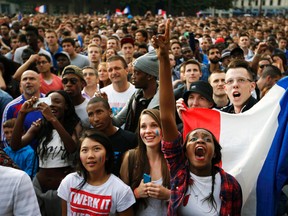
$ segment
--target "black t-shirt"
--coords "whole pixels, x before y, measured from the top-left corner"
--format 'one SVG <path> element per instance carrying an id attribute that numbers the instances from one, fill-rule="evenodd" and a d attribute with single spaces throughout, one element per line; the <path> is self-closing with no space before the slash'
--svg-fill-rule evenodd
<path id="1" fill-rule="evenodd" d="M 122 161 L 123 156 L 125 152 L 138 146 L 137 138 L 136 134 L 133 133 L 129 131 L 124 130 L 120 128 L 119 128 L 117 132 L 111 136 L 109 136 L 110 140 L 111 140 L 114 153 L 114 164 L 113 171 L 112 173 L 117 176 L 119 176 L 120 169 Z"/>

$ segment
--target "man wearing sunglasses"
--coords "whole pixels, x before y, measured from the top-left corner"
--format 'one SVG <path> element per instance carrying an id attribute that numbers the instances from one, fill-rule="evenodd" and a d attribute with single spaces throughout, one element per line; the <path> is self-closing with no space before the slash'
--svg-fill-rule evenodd
<path id="1" fill-rule="evenodd" d="M 225 78 L 225 85 L 224 89 L 229 99 L 232 104 L 220 110 L 225 112 L 232 113 L 236 114 L 244 112 L 248 110 L 258 102 L 251 94 L 254 90 L 256 85 L 253 79 L 253 75 L 247 61 L 241 60 L 233 60 L 229 65 Z"/>
<path id="2" fill-rule="evenodd" d="M 77 114 L 81 120 L 82 126 L 84 128 L 88 128 L 91 126 L 90 125 L 87 112 L 86 113 L 86 108 L 89 101 L 88 99 L 83 97 L 82 95 L 82 91 L 83 89 L 87 84 L 85 80 L 81 69 L 78 67 L 74 65 L 69 65 L 64 68 L 62 75 L 62 82 L 64 90 L 65 91 L 70 95 L 73 105 L 74 103 L 75 110 Z"/>

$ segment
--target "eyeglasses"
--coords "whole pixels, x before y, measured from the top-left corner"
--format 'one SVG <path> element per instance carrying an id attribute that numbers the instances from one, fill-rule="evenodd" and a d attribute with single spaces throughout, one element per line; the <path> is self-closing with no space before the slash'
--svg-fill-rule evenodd
<path id="1" fill-rule="evenodd" d="M 67 79 L 69 78 L 66 78 L 62 79 L 62 84 L 66 85 L 67 83 L 68 85 L 69 80 L 71 84 L 75 85 L 78 81 L 78 79 L 77 78 L 73 78 Z"/>
<path id="2" fill-rule="evenodd" d="M 247 82 L 247 81 L 251 82 L 253 81 L 247 78 L 245 78 L 239 77 L 241 78 L 229 79 L 224 83 L 227 85 L 233 85 L 236 80 L 236 83 L 241 84 L 243 84 Z"/>
<path id="3" fill-rule="evenodd" d="M 259 65 L 259 68 L 263 69 L 265 67 L 269 66 L 269 64 L 265 64 L 263 65 Z"/>
<path id="4" fill-rule="evenodd" d="M 42 64 L 43 65 L 49 62 L 47 61 L 40 61 L 35 63 L 37 64 L 35 65 L 41 65 Z"/>

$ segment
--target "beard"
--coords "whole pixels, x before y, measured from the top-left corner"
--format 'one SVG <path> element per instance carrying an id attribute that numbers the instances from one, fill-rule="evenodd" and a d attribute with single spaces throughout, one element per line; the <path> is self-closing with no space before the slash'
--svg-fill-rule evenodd
<path id="1" fill-rule="evenodd" d="M 211 63 L 215 64 L 219 63 L 220 59 L 221 58 L 215 58 L 213 59 L 209 59 Z"/>

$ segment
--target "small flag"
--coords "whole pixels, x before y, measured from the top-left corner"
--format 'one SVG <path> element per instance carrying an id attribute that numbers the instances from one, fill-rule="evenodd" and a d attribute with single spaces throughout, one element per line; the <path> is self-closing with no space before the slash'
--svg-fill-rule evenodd
<path id="1" fill-rule="evenodd" d="M 128 6 L 126 6 L 123 11 L 122 14 L 130 14 L 130 7 Z"/>
<path id="2" fill-rule="evenodd" d="M 41 13 L 46 13 L 47 12 L 46 7 L 46 5 L 42 5 L 35 8 L 35 10 L 36 12 Z"/>
<path id="3" fill-rule="evenodd" d="M 23 16 L 22 17 L 22 13 L 20 11 L 18 14 L 18 21 L 21 21 Z"/>
<path id="4" fill-rule="evenodd" d="M 122 15 L 122 13 L 120 9 L 116 9 L 115 13 L 117 14 L 115 15 Z"/>
<path id="5" fill-rule="evenodd" d="M 158 9 L 158 15 L 161 15 L 166 21 L 167 18 L 166 11 L 162 10 L 163 9 Z"/>

